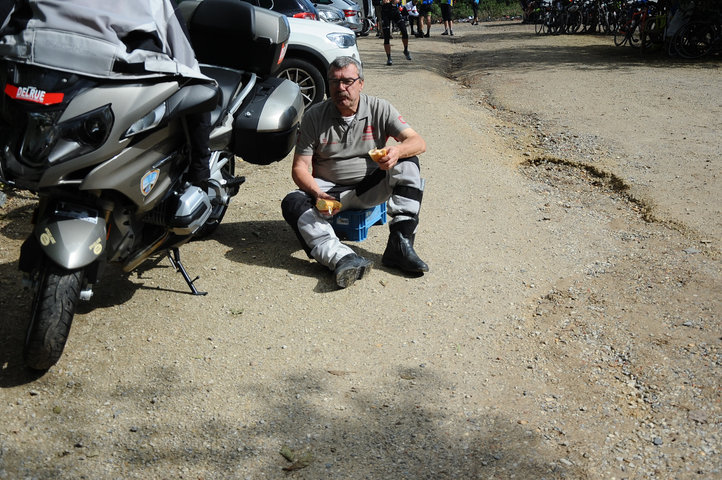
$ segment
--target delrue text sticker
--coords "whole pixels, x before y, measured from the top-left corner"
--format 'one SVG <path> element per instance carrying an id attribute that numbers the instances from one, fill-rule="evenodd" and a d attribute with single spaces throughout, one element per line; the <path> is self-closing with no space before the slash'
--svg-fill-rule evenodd
<path id="1" fill-rule="evenodd" d="M 145 173 L 141 179 L 141 183 L 140 185 L 141 189 L 141 193 L 145 196 L 149 194 L 156 184 L 159 177 L 160 172 L 158 169 L 154 169 Z"/>
<path id="2" fill-rule="evenodd" d="M 64 95 L 63 93 L 51 93 L 38 89 L 33 86 L 19 87 L 8 84 L 6 84 L 4 92 L 10 97 L 19 100 L 28 101 L 45 105 L 50 105 L 60 103 L 63 101 Z"/>

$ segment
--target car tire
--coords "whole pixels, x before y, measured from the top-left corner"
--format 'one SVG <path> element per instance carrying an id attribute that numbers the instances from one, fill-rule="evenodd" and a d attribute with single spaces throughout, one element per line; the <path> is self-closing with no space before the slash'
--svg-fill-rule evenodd
<path id="1" fill-rule="evenodd" d="M 291 58 L 284 61 L 280 71 L 278 72 L 277 77 L 291 80 L 299 85 L 304 101 L 304 105 L 306 108 L 323 100 L 325 96 L 325 84 L 323 75 L 315 66 L 304 60 Z"/>

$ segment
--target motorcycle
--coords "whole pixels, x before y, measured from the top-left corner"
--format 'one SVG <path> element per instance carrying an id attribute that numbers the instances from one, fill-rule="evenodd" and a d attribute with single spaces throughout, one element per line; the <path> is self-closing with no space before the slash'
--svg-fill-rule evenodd
<path id="1" fill-rule="evenodd" d="M 295 144 L 296 133 L 304 107 L 298 85 L 273 75 L 283 59 L 290 30 L 285 16 L 241 2 L 209 0 L 202 2 L 183 2 L 191 41 L 204 74 L 216 80 L 217 86 L 170 77 L 123 80 L 93 78 L 6 60 L 0 61 L 0 73 L 4 94 L 0 106 L 0 181 L 12 187 L 37 193 L 38 203 L 33 216 L 33 231 L 21 247 L 19 267 L 33 296 L 24 349 L 25 364 L 33 370 L 47 370 L 61 358 L 78 301 L 89 301 L 107 263 L 120 264 L 125 272 L 131 272 L 152 256 L 167 255 L 194 295 L 201 295 L 180 260 L 179 247 L 191 240 L 209 235 L 217 228 L 246 178 L 235 176 L 235 155 L 253 164 L 269 164 L 285 157 Z M 187 181 L 190 146 L 185 116 L 211 110 L 210 175 L 207 192 Z"/>

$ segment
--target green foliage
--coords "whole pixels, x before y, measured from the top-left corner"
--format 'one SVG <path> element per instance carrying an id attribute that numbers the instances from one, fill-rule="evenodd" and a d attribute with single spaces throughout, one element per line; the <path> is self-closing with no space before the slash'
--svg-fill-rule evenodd
<path id="1" fill-rule="evenodd" d="M 492 18 L 490 19 L 501 18 L 508 16 L 520 16 L 522 12 L 521 4 L 517 1 L 501 0 L 480 0 L 479 5 L 479 18 L 481 19 Z"/>
<path id="2" fill-rule="evenodd" d="M 482 20 L 502 18 L 509 16 L 521 16 L 522 11 L 520 3 L 516 0 L 479 0 L 479 19 Z M 473 17 L 472 0 L 455 0 L 453 8 L 453 19 L 463 19 Z M 435 0 L 432 9 L 432 21 L 436 23 L 441 21 L 441 17 L 440 0 Z"/>

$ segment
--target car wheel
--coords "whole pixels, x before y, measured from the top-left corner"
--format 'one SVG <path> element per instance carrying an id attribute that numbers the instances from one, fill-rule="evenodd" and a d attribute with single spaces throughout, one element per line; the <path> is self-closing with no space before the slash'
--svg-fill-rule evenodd
<path id="1" fill-rule="evenodd" d="M 304 105 L 306 108 L 323 100 L 325 93 L 325 85 L 322 73 L 314 66 L 310 63 L 304 60 L 291 58 L 285 60 L 277 76 L 280 78 L 288 79 L 299 85 L 304 101 Z"/>

